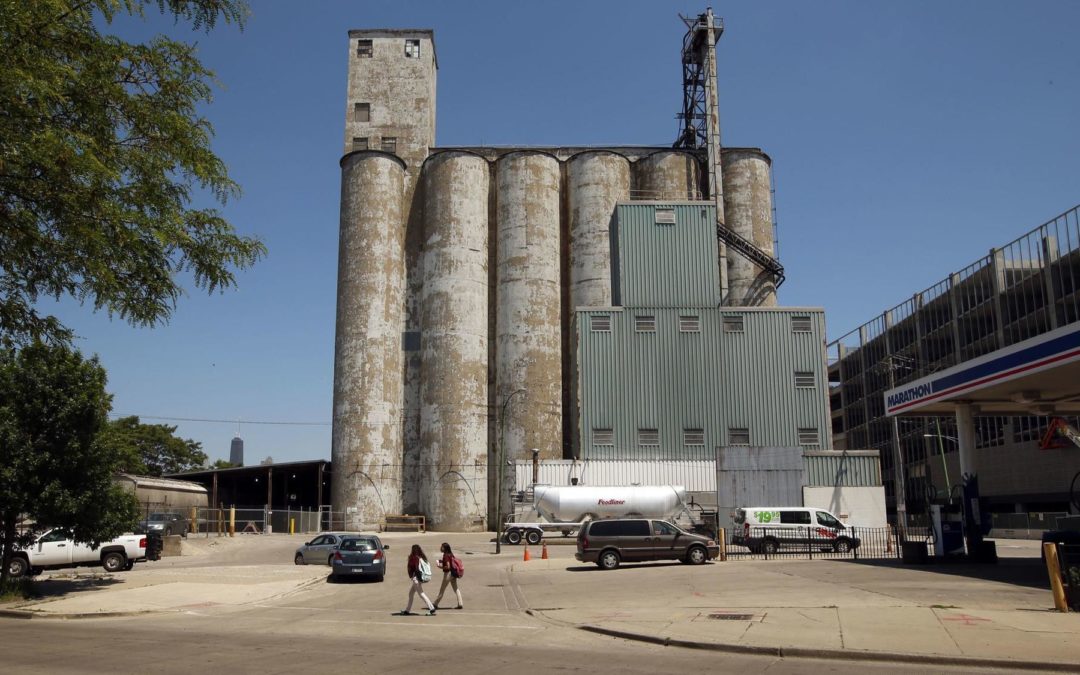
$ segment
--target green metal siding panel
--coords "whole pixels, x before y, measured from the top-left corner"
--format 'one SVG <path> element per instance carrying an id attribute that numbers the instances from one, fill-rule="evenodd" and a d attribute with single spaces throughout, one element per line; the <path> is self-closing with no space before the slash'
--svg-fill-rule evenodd
<path id="1" fill-rule="evenodd" d="M 630 307 L 716 307 L 720 301 L 720 283 L 714 206 L 704 203 L 685 204 L 618 204 L 615 228 L 617 261 L 613 264 L 615 304 Z M 655 217 L 657 208 L 668 208 L 674 211 L 676 224 L 656 224 Z"/>
<path id="2" fill-rule="evenodd" d="M 804 457 L 809 486 L 833 486 L 858 487 L 881 486 L 881 482 L 879 458 L 876 453 L 872 456 L 864 455 L 853 455 L 843 452 L 838 452 L 827 455 L 810 454 Z"/>
<path id="3" fill-rule="evenodd" d="M 821 310 L 788 308 L 761 310 L 726 308 L 624 308 L 579 311 L 579 344 L 582 458 L 636 459 L 657 458 L 712 459 L 718 446 L 728 445 L 728 428 L 749 427 L 752 446 L 799 447 L 798 428 L 817 428 L 821 444 L 806 449 L 831 449 L 824 342 L 824 320 Z M 611 333 L 595 333 L 589 330 L 588 315 L 607 314 L 611 316 Z M 660 434 L 660 447 L 637 445 L 638 428 L 656 428 Z M 744 334 L 722 332 L 724 315 L 744 316 Z M 679 315 L 700 316 L 701 333 L 680 333 Z M 638 315 L 656 316 L 656 333 L 636 333 L 634 319 Z M 683 445 L 683 429 L 702 428 L 706 439 L 703 446 Z M 613 429 L 614 446 L 597 446 L 592 443 L 593 428 Z M 814 372 L 815 387 L 797 389 L 794 385 L 795 370 Z M 811 316 L 811 333 L 794 333 L 791 329 L 791 316 Z"/>

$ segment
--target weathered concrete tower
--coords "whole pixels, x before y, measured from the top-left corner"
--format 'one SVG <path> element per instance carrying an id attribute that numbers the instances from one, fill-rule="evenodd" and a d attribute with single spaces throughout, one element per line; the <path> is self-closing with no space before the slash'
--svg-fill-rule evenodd
<path id="1" fill-rule="evenodd" d="M 407 480 L 402 448 L 415 448 L 419 429 L 419 310 L 421 213 L 413 205 L 420 170 L 435 139 L 436 61 L 432 30 L 378 30 L 349 31 L 348 82 L 342 186 L 335 358 L 332 458 L 334 471 L 332 505 L 346 514 L 345 528 L 362 529 L 377 526 L 387 514 L 402 513 Z"/>

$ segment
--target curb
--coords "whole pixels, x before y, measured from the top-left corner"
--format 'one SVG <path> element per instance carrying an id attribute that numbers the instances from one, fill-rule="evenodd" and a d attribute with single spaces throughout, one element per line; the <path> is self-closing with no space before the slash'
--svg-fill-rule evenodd
<path id="1" fill-rule="evenodd" d="M 899 652 L 818 649 L 794 647 L 774 647 L 691 641 L 645 635 L 584 624 L 576 625 L 579 630 L 617 638 L 666 646 L 739 654 L 770 656 L 781 658 L 827 659 L 931 665 L 1066 672 L 1076 672 L 1076 666 L 1067 664 L 990 658 L 911 654 Z"/>
<path id="2" fill-rule="evenodd" d="M 83 613 L 56 613 L 56 614 L 37 612 L 29 610 L 3 609 L 0 613 L 0 618 L 11 618 L 28 620 L 33 619 L 60 620 L 69 620 L 103 618 L 114 618 L 138 616 L 142 615 L 162 613 L 171 610 L 148 610 L 113 612 Z"/>

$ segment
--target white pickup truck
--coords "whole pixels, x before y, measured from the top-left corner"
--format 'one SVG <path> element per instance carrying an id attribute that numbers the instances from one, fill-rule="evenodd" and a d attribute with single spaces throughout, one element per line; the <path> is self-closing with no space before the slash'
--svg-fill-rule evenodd
<path id="1" fill-rule="evenodd" d="M 16 549 L 9 567 L 9 576 L 18 577 L 28 573 L 37 574 L 46 569 L 101 565 L 108 573 L 131 569 L 137 561 L 145 561 L 147 557 L 147 537 L 143 535 L 123 535 L 96 547 L 74 542 L 67 531 L 54 529 L 46 532 L 36 539 L 28 549 Z"/>

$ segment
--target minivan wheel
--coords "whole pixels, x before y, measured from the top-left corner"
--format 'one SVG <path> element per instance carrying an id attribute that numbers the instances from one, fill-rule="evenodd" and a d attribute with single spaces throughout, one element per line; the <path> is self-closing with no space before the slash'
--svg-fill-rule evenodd
<path id="1" fill-rule="evenodd" d="M 761 551 L 766 554 L 773 554 L 777 553 L 779 547 L 778 542 L 774 539 L 766 539 L 760 546 Z"/>
<path id="2" fill-rule="evenodd" d="M 846 539 L 839 539 L 834 543 L 834 548 L 835 552 L 840 553 L 846 553 L 850 551 L 851 547 L 850 542 Z"/>
<path id="3" fill-rule="evenodd" d="M 541 532 L 537 530 L 529 530 L 526 534 L 526 541 L 532 545 L 536 545 L 540 543 L 542 536 Z"/>
<path id="4" fill-rule="evenodd" d="M 509 544 L 515 545 L 520 544 L 522 537 L 520 530 L 514 529 L 506 532 L 506 539 Z"/>
<path id="5" fill-rule="evenodd" d="M 690 549 L 687 554 L 686 560 L 689 564 L 696 565 L 703 564 L 708 558 L 706 550 L 698 546 L 695 546 Z"/>
<path id="6" fill-rule="evenodd" d="M 611 570 L 618 568 L 620 561 L 620 556 L 615 550 L 608 550 L 603 552 L 602 552 L 598 559 L 598 564 L 602 569 Z"/>

